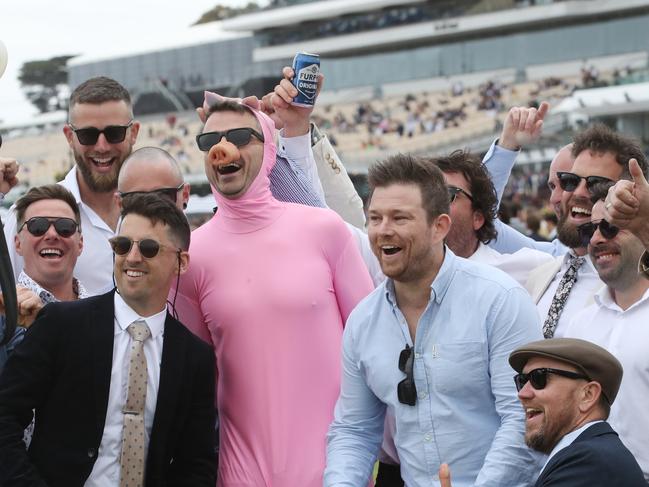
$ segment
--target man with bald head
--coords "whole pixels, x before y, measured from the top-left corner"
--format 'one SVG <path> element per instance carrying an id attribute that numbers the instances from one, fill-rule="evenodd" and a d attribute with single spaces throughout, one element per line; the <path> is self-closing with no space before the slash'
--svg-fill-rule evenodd
<path id="1" fill-rule="evenodd" d="M 178 163 L 173 156 L 163 149 L 155 147 L 143 147 L 133 152 L 125 162 L 119 175 L 116 196 L 120 201 L 122 197 L 137 193 L 156 193 L 171 200 L 179 209 L 186 209 L 190 193 L 190 184 L 184 182 L 183 176 Z"/>

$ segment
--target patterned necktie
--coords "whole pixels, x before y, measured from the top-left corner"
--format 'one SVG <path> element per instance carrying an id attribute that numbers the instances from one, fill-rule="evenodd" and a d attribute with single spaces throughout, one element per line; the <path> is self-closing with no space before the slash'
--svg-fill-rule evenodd
<path id="1" fill-rule="evenodd" d="M 146 323 L 140 319 L 128 326 L 127 330 L 132 340 L 128 381 L 128 388 L 126 404 L 123 409 L 124 417 L 122 447 L 120 462 L 120 487 L 140 487 L 144 485 L 145 449 L 145 435 L 144 414 L 147 386 L 147 364 L 143 349 L 144 341 L 150 337 L 151 333 Z"/>
<path id="2" fill-rule="evenodd" d="M 568 262 L 568 268 L 561 280 L 556 291 L 549 309 L 548 314 L 543 326 L 543 330 L 544 338 L 548 339 L 553 337 L 559 319 L 572 288 L 577 279 L 579 269 L 584 262 L 586 258 L 570 255 Z"/>

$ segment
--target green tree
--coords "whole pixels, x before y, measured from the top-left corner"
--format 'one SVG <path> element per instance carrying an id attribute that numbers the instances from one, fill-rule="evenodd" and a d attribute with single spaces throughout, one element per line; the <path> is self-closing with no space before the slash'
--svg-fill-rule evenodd
<path id="1" fill-rule="evenodd" d="M 29 101 L 38 108 L 41 113 L 64 108 L 65 100 L 61 100 L 60 93 L 66 87 L 68 79 L 67 61 L 75 55 L 65 55 L 63 56 L 57 56 L 47 60 L 38 60 L 25 62 L 21 68 L 18 78 L 25 93 Z"/>

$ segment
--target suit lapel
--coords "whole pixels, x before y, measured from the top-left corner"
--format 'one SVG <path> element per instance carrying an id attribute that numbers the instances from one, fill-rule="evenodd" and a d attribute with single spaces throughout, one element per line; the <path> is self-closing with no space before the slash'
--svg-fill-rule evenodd
<path id="1" fill-rule="evenodd" d="M 551 261 L 546 263 L 536 269 L 531 273 L 525 286 L 537 305 L 540 300 L 553 280 L 559 270 L 560 270 L 563 257 L 559 257 Z"/>
<path id="2" fill-rule="evenodd" d="M 89 324 L 91 340 L 91 357 L 93 369 L 93 380 L 97 429 L 101 436 L 105 423 L 111 378 L 114 332 L 114 296 L 112 291 L 102 296 L 95 302 L 90 314 Z"/>
<path id="3" fill-rule="evenodd" d="M 172 423 L 171 418 L 173 417 L 179 397 L 185 361 L 186 338 L 181 332 L 181 325 L 168 314 L 165 322 L 163 347 L 160 371 L 160 376 L 158 394 L 151 436 L 163 434 L 165 429 Z"/>

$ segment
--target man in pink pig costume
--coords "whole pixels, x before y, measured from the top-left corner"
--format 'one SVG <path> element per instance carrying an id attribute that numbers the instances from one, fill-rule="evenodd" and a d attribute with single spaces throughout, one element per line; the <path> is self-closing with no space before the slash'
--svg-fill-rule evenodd
<path id="1" fill-rule="evenodd" d="M 351 234 L 342 220 L 331 210 L 281 202 L 272 197 L 269 185 L 269 174 L 276 160 L 276 148 L 273 141 L 274 123 L 264 114 L 232 101 L 223 101 L 211 107 L 202 133 L 197 138 L 199 148 L 205 152 L 205 169 L 218 204 L 218 210 L 211 220 L 193 232 L 190 247 L 191 264 L 188 272 L 181 277 L 176 305 L 180 319 L 190 330 L 213 345 L 217 362 L 217 404 L 220 421 L 220 453 L 217 485 L 221 487 L 318 487 L 322 485 L 325 462 L 325 437 L 339 392 L 341 340 L 344 323 L 355 305 L 373 289 L 372 282 Z"/>

